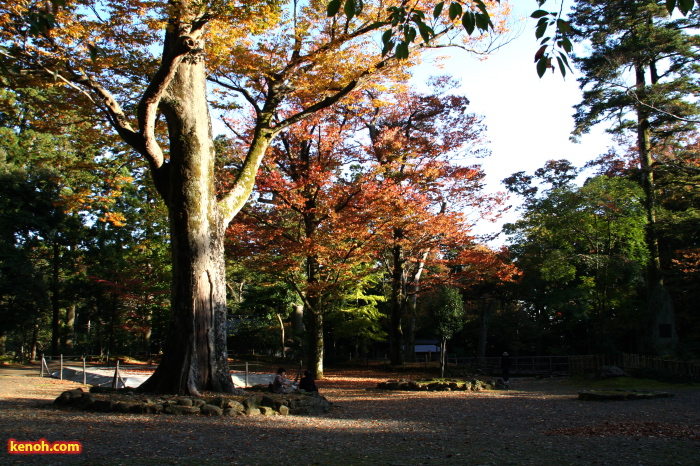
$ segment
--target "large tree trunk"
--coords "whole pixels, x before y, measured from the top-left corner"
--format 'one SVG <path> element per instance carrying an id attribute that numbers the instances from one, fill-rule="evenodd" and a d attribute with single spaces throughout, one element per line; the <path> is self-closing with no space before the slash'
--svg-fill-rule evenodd
<path id="1" fill-rule="evenodd" d="M 324 357 L 323 313 L 316 309 L 310 307 L 304 310 L 304 316 L 306 320 L 306 326 L 308 341 L 308 367 L 312 375 L 316 379 L 322 379 L 324 374 L 324 367 L 323 363 Z"/>
<path id="2" fill-rule="evenodd" d="M 280 327 L 280 335 L 281 353 L 281 357 L 284 358 L 285 356 L 285 334 L 284 323 L 281 314 L 277 313 L 276 316 L 278 320 Z"/>
<path id="3" fill-rule="evenodd" d="M 647 219 L 646 243 L 650 254 L 647 270 L 647 325 L 644 352 L 654 352 L 662 354 L 671 353 L 677 340 L 672 298 L 665 288 L 660 259 L 660 249 L 655 215 L 656 211 L 654 172 L 651 142 L 651 126 L 649 120 L 649 110 L 640 103 L 636 108 L 637 116 L 637 132 L 639 161 L 642 175 L 642 186 L 645 198 L 644 203 Z M 643 97 L 646 91 L 645 66 L 637 62 L 635 69 L 637 92 Z M 670 338 L 660 339 L 659 325 L 670 326 Z M 651 66 L 652 85 L 658 78 L 655 66 Z"/>
<path id="4" fill-rule="evenodd" d="M 225 223 L 217 202 L 214 179 L 214 150 L 207 104 L 204 60 L 195 55 L 182 61 L 161 105 L 168 124 L 170 147 L 170 158 L 166 193 L 162 192 L 169 210 L 173 267 L 171 317 L 168 336 L 161 363 L 153 375 L 140 387 L 140 391 L 160 393 L 197 394 L 202 390 L 229 392 L 233 390 L 227 357 L 226 324 L 226 295 L 224 249 Z"/>

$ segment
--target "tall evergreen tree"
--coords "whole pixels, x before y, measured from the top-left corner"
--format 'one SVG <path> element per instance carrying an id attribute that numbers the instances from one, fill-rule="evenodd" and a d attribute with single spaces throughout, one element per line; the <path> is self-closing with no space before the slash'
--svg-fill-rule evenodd
<path id="1" fill-rule="evenodd" d="M 698 38 L 686 31 L 696 24 L 695 18 L 677 19 L 669 17 L 665 7 L 652 0 L 613 0 L 597 1 L 583 0 L 577 2 L 571 17 L 574 38 L 588 41 L 591 50 L 587 55 L 574 57 L 574 61 L 583 74 L 579 81 L 584 100 L 576 106 L 574 137 L 587 132 L 595 125 L 603 121 L 611 121 L 610 132 L 621 135 L 631 133 L 636 140 L 637 162 L 641 171 L 641 185 L 644 191 L 644 203 L 648 222 L 646 240 L 650 253 L 647 271 L 647 293 L 649 333 L 646 350 L 669 351 L 669 346 L 663 347 L 660 337 L 664 337 L 665 343 L 673 342 L 675 335 L 672 300 L 665 289 L 660 260 L 656 217 L 657 213 L 654 185 L 654 170 L 656 161 L 669 140 L 680 133 L 694 129 L 693 117 L 700 112 L 694 98 L 700 89 L 697 84 Z M 671 332 L 660 336 L 658 330 L 671 324 Z"/>

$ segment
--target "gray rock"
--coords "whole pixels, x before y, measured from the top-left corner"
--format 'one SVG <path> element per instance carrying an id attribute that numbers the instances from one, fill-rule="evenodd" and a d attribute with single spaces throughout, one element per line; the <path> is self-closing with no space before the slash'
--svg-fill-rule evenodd
<path id="1" fill-rule="evenodd" d="M 230 406 L 228 406 L 229 400 L 228 400 L 223 397 L 214 397 L 216 398 L 209 399 L 206 403 L 210 405 L 216 406 L 223 409 Z"/>
<path id="2" fill-rule="evenodd" d="M 244 412 L 245 410 L 245 406 L 241 403 L 237 401 L 233 400 L 229 400 L 227 404 L 227 408 L 225 409 L 232 409 L 239 412 Z"/>
<path id="3" fill-rule="evenodd" d="M 217 406 L 212 405 L 208 404 L 205 404 L 200 408 L 200 412 L 202 415 L 219 416 L 223 415 L 223 410 Z"/>
<path id="4" fill-rule="evenodd" d="M 193 404 L 192 406 L 200 408 L 206 405 L 207 403 L 205 400 L 201 399 L 194 399 L 192 400 Z"/>
<path id="5" fill-rule="evenodd" d="M 262 402 L 262 396 L 252 396 L 243 401 L 243 405 L 247 408 L 258 408 L 260 405 L 261 400 Z"/>
<path id="6" fill-rule="evenodd" d="M 164 410 L 167 414 L 182 415 L 196 414 L 200 412 L 200 409 L 192 406 L 174 405 L 168 405 Z"/>
<path id="7" fill-rule="evenodd" d="M 250 416 L 253 415 L 260 415 L 261 412 L 260 409 L 256 408 L 246 407 L 245 412 L 245 414 Z"/>
<path id="8" fill-rule="evenodd" d="M 265 395 L 263 395 L 259 403 L 260 407 L 266 407 L 275 408 L 275 401 L 272 397 Z"/>
<path id="9" fill-rule="evenodd" d="M 113 412 L 117 402 L 110 400 L 96 400 L 92 403 L 91 407 L 94 411 L 101 412 Z"/>
<path id="10" fill-rule="evenodd" d="M 147 403 L 144 407 L 144 412 L 148 414 L 161 414 L 164 410 L 163 404 Z"/>
<path id="11" fill-rule="evenodd" d="M 595 376 L 596 379 L 601 380 L 618 377 L 629 377 L 629 375 L 617 366 L 602 366 L 596 371 Z"/>

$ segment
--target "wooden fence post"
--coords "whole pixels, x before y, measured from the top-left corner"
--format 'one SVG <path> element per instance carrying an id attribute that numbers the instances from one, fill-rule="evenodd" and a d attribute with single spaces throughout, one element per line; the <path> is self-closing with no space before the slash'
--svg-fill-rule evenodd
<path id="1" fill-rule="evenodd" d="M 112 383 L 112 388 L 119 388 L 118 385 L 118 380 L 120 379 L 119 370 L 119 361 L 117 358 L 116 362 L 114 375 Z"/>

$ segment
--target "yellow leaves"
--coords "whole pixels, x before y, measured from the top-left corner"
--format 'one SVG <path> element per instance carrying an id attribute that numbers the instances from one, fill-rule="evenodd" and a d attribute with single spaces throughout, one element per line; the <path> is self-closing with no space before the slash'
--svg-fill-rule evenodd
<path id="1" fill-rule="evenodd" d="M 122 227 L 126 225 L 125 217 L 121 213 L 111 212 L 107 212 L 98 220 L 105 223 L 109 223 L 117 227 Z"/>

